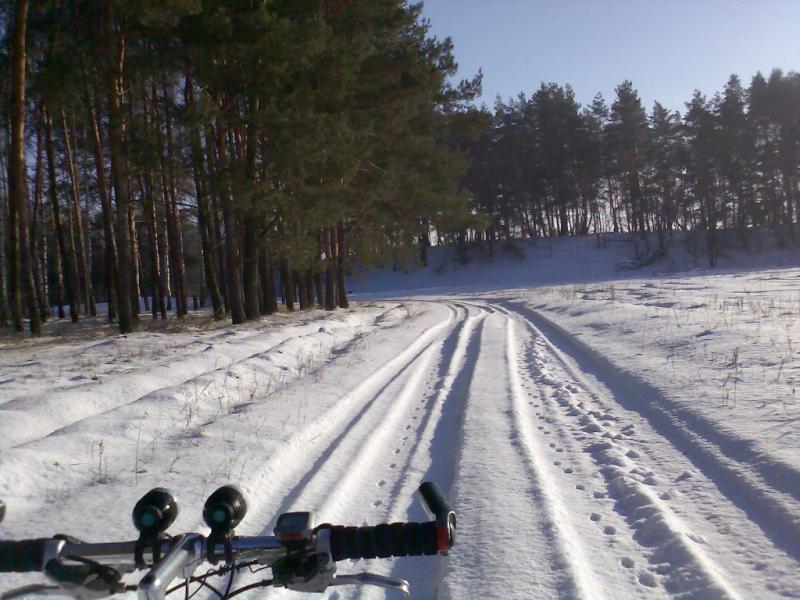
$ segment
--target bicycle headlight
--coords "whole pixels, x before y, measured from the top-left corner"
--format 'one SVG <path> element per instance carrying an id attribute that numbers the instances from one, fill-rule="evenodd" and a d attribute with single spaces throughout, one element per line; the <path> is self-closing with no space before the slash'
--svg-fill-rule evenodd
<path id="1" fill-rule="evenodd" d="M 168 489 L 158 487 L 149 491 L 137 502 L 133 510 L 132 517 L 134 525 L 140 532 L 151 534 L 163 532 L 174 522 L 178 514 L 178 508 L 177 499 Z"/>
<path id="2" fill-rule="evenodd" d="M 247 511 L 247 503 L 244 494 L 238 487 L 227 485 L 219 488 L 209 496 L 205 503 L 203 511 L 203 518 L 206 524 L 215 532 L 230 532 L 242 521 Z"/>

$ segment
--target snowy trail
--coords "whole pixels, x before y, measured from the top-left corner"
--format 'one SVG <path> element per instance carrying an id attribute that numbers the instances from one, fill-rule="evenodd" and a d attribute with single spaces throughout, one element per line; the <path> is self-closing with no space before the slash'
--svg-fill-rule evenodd
<path id="1" fill-rule="evenodd" d="M 642 395 L 642 382 L 625 380 L 619 371 L 574 338 L 533 311 L 504 308 L 528 327 L 535 341 L 519 371 L 527 370 L 550 397 L 548 411 L 539 415 L 562 431 L 561 436 L 570 440 L 575 448 L 589 454 L 606 488 L 593 494 L 613 502 L 613 511 L 625 519 L 631 539 L 646 551 L 647 562 L 656 569 L 639 573 L 642 585 L 663 587 L 667 592 L 695 597 L 761 597 L 778 594 L 794 597 L 800 594 L 795 530 L 798 507 L 789 508 L 791 501 L 779 491 L 749 479 L 747 471 L 731 478 L 733 467 L 713 461 L 687 447 L 685 430 L 674 424 L 671 429 L 649 419 L 649 411 L 659 410 L 651 395 Z M 702 445 L 702 453 L 714 452 Z M 620 564 L 632 564 L 626 557 Z"/>
<path id="2" fill-rule="evenodd" d="M 250 508 L 239 534 L 269 534 L 280 511 L 315 510 L 317 520 L 352 525 L 426 519 L 413 493 L 422 480 L 436 480 L 455 504 L 459 522 L 457 543 L 449 556 L 343 563 L 340 572 L 368 570 L 410 579 L 414 598 L 550 598 L 591 600 L 609 598 L 730 599 L 800 597 L 800 506 L 792 487 L 762 463 L 754 463 L 686 427 L 663 394 L 622 370 L 571 334 L 525 304 L 503 298 L 449 298 L 378 309 L 357 321 L 310 321 L 290 329 L 242 335 L 238 359 L 222 369 L 198 362 L 168 384 L 77 414 L 69 413 L 34 430 L 13 432 L 22 405 L 6 411 L 0 425 L 14 436 L 0 438 L 0 491 L 11 509 L 0 538 L 53 534 L 53 502 L 62 506 L 61 529 L 89 539 L 107 539 L 111 530 L 129 532 L 129 506 L 149 487 L 166 484 L 180 491 L 187 507 L 176 525 L 185 531 L 202 528 L 198 507 L 211 489 L 230 480 L 249 489 Z M 139 467 L 140 437 L 153 448 L 134 477 L 127 466 L 100 483 L 94 470 L 81 467 L 69 479 L 68 489 L 54 493 L 65 467 L 50 464 L 66 450 L 84 448 L 103 438 L 114 440 L 109 461 Z M 282 373 L 319 345 L 329 353 L 316 371 L 298 370 L 283 382 L 281 394 L 255 395 L 227 410 L 211 410 L 224 394 L 236 393 L 244 373 Z M 183 351 L 131 366 L 143 374 L 155 361 L 166 374 L 180 362 L 191 364 L 193 352 Z M 342 588 L 324 598 L 396 598 L 377 588 Z M 193 422 L 182 424 L 188 402 L 198 398 L 198 387 L 210 390 Z M 57 410 L 64 400 L 59 391 L 43 396 L 30 412 Z M 266 598 L 319 598 L 271 589 Z"/>

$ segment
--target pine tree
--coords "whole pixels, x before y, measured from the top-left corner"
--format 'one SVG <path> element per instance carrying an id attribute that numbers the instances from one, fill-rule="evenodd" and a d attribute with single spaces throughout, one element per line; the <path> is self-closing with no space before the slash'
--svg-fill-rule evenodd
<path id="1" fill-rule="evenodd" d="M 630 230 L 639 232 L 643 239 L 646 231 L 646 216 L 649 210 L 642 188 L 642 182 L 649 135 L 646 114 L 632 82 L 626 80 L 616 88 L 617 97 L 612 105 L 609 125 L 610 141 L 615 157 L 619 175 L 627 200 L 627 214 Z"/>
<path id="2" fill-rule="evenodd" d="M 659 238 L 659 247 L 662 252 L 666 252 L 667 236 L 671 235 L 673 224 L 677 221 L 678 209 L 678 185 L 682 173 L 681 156 L 682 132 L 680 114 L 670 111 L 658 102 L 655 102 L 650 118 L 651 143 L 650 148 L 650 159 L 652 171 L 652 185 L 658 200 L 658 207 L 656 217 L 656 225 Z"/>
<path id="3" fill-rule="evenodd" d="M 718 251 L 716 230 L 721 217 L 721 210 L 717 175 L 718 169 L 715 158 L 718 141 L 717 122 L 712 110 L 705 97 L 699 91 L 695 91 L 692 101 L 687 104 L 687 110 L 684 121 L 687 143 L 687 159 L 685 167 L 691 191 L 699 216 L 699 227 L 705 234 L 709 265 L 713 267 L 716 263 Z"/>

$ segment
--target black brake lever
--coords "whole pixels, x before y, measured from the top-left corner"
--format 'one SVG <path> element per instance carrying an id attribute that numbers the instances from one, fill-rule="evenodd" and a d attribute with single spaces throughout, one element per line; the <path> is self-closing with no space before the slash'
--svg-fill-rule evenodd
<path id="1" fill-rule="evenodd" d="M 114 568 L 96 563 L 70 566 L 65 565 L 58 560 L 51 560 L 45 565 L 44 572 L 49 578 L 67 590 L 76 589 L 88 591 L 100 597 L 123 591 L 125 586 L 121 583 L 122 575 Z"/>

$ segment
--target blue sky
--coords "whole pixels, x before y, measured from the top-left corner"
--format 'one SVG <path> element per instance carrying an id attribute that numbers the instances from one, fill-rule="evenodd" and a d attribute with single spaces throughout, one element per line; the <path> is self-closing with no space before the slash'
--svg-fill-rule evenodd
<path id="1" fill-rule="evenodd" d="M 774 66 L 787 71 L 800 71 L 800 0 L 425 0 L 423 15 L 431 21 L 431 32 L 439 38 L 452 37 L 461 77 L 472 76 L 480 67 L 484 72 L 482 101 L 491 106 L 498 93 L 505 99 L 522 91 L 529 95 L 544 81 L 572 84 L 578 101 L 587 105 L 599 90 L 611 102 L 616 84 L 631 78 L 649 112 L 655 99 L 673 110 L 683 110 L 695 87 L 710 97 L 722 89 L 731 72 L 739 75 L 746 86 L 757 70 L 767 75 Z"/>

